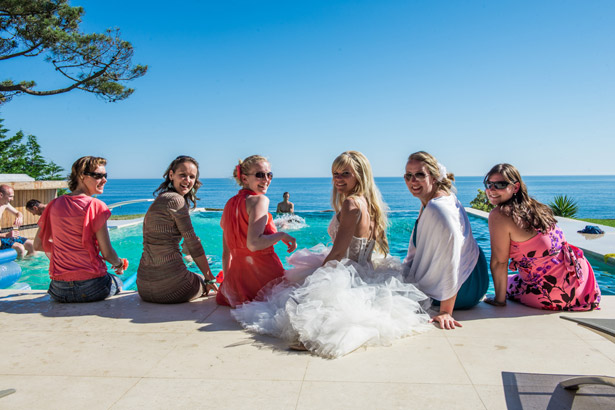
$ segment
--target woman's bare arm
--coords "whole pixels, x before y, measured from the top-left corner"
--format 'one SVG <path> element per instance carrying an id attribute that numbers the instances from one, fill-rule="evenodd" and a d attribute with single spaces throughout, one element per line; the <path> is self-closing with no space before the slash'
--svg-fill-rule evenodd
<path id="1" fill-rule="evenodd" d="M 506 300 L 506 292 L 508 276 L 508 264 L 510 253 L 510 224 L 513 223 L 511 219 L 499 211 L 499 208 L 495 208 L 489 215 L 489 226 L 491 246 L 491 256 L 490 267 L 493 279 L 495 292 L 495 301 L 499 304 L 504 304 Z"/>
<path id="2" fill-rule="evenodd" d="M 247 246 L 250 251 L 258 251 L 269 247 L 281 240 L 288 246 L 288 251 L 291 252 L 295 250 L 297 246 L 295 239 L 285 232 L 277 232 L 269 235 L 263 234 L 268 221 L 268 211 L 269 199 L 263 195 L 254 195 L 246 199 L 246 209 L 249 216 L 247 238 Z"/>
<path id="3" fill-rule="evenodd" d="M 103 226 L 95 233 L 103 258 L 113 265 L 117 274 L 122 274 L 124 271 L 122 265 L 118 268 L 116 267 L 122 263 L 122 261 L 113 248 L 111 244 L 108 230 L 106 221 Z"/>

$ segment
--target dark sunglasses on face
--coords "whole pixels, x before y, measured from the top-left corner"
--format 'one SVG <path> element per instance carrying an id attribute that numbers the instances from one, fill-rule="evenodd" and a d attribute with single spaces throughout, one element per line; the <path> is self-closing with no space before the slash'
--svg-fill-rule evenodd
<path id="1" fill-rule="evenodd" d="M 485 189 L 495 189 L 500 190 L 505 189 L 508 185 L 512 185 L 512 183 L 505 181 L 488 181 L 484 182 Z"/>
<path id="2" fill-rule="evenodd" d="M 86 172 L 85 172 L 83 174 L 87 176 L 89 176 L 97 180 L 99 180 L 103 178 L 107 179 L 107 173 Z"/>
<path id="3" fill-rule="evenodd" d="M 266 172 L 268 173 L 262 172 L 257 172 L 253 174 L 245 174 L 248 175 L 254 175 L 256 178 L 261 179 L 266 179 L 264 178 L 272 179 L 273 177 L 273 173 L 271 172 Z"/>
<path id="4" fill-rule="evenodd" d="M 423 181 L 426 177 L 427 176 L 425 173 L 421 172 L 417 172 L 413 174 L 413 173 L 408 172 L 404 174 L 404 178 L 406 181 L 410 181 L 412 178 L 413 176 L 416 180 L 420 181 Z"/>

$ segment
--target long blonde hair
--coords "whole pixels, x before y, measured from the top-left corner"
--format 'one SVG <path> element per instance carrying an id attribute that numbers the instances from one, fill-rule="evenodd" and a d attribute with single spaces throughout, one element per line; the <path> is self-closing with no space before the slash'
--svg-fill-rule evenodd
<path id="1" fill-rule="evenodd" d="M 382 199 L 381 194 L 375 183 L 370 163 L 366 157 L 361 153 L 357 151 L 346 151 L 341 154 L 333 161 L 332 168 L 332 172 L 337 172 L 349 166 L 351 167 L 356 178 L 357 182 L 351 193 L 348 195 L 340 194 L 333 186 L 331 201 L 336 212 L 340 212 L 343 203 L 346 198 L 357 196 L 362 196 L 366 199 L 369 215 L 374 224 L 374 229 L 373 236 L 376 242 L 376 248 L 381 254 L 386 255 L 389 251 L 389 247 L 386 232 L 388 222 L 386 212 L 388 208 Z"/>

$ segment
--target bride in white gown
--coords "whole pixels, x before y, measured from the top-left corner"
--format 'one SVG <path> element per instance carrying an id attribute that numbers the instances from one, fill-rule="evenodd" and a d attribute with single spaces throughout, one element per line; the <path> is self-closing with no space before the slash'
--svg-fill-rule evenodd
<path id="1" fill-rule="evenodd" d="M 372 259 L 375 250 L 382 255 L 388 255 L 388 244 L 386 236 L 386 216 L 380 194 L 374 182 L 370 164 L 363 154 L 355 151 L 346 151 L 336 158 L 332 166 L 333 180 L 332 202 L 336 211 L 328 230 L 333 242 L 331 249 L 321 245 L 295 252 L 287 261 L 294 267 L 286 271 L 284 280 L 272 282 L 260 291 L 255 300 L 237 307 L 232 314 L 247 330 L 278 337 L 325 357 L 340 357 L 364 345 L 388 345 L 393 340 L 430 329 L 429 316 L 425 311 L 429 305 L 429 298 L 411 284 L 403 283 L 400 262 L 396 258 L 380 256 Z"/>

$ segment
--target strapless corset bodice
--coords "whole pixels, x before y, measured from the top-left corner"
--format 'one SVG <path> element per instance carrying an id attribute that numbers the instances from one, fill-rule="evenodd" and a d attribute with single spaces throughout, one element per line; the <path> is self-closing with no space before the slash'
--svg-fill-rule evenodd
<path id="1" fill-rule="evenodd" d="M 353 236 L 352 238 L 345 257 L 358 263 L 361 265 L 366 266 L 371 264 L 371 258 L 375 244 L 375 240 Z M 339 227 L 339 222 L 335 214 L 328 227 L 328 232 L 333 242 L 334 241 Z"/>

